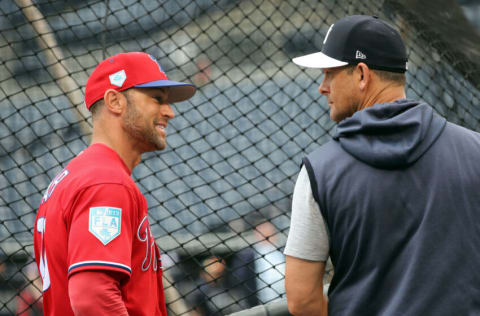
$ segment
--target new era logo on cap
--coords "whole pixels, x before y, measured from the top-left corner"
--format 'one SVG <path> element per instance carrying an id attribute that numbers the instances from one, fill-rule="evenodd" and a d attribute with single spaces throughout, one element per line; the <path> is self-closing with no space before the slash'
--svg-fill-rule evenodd
<path id="1" fill-rule="evenodd" d="M 122 86 L 126 79 L 126 74 L 124 70 L 121 70 L 109 76 L 110 83 L 113 85 L 120 87 Z"/>
<path id="2" fill-rule="evenodd" d="M 366 55 L 361 52 L 362 51 L 357 50 L 356 53 L 356 59 L 365 59 L 367 58 Z"/>

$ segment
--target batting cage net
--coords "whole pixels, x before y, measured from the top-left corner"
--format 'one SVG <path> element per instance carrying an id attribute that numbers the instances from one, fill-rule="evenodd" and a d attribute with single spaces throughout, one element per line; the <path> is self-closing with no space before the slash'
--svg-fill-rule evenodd
<path id="1" fill-rule="evenodd" d="M 142 163 L 135 168 L 132 176 L 147 199 L 152 230 L 162 254 L 166 297 L 169 315 L 225 315 L 285 297 L 283 249 L 289 229 L 291 196 L 302 157 L 330 139 L 335 126 L 329 118 L 328 105 L 317 89 L 322 79 L 321 70 L 302 69 L 291 62 L 291 58 L 319 50 L 329 26 L 341 17 L 352 14 L 371 14 L 388 21 L 402 33 L 408 48 L 407 97 L 426 101 L 450 121 L 478 131 L 480 119 L 479 68 L 468 49 L 464 50 L 444 39 L 441 27 L 450 28 L 468 24 L 457 3 L 450 1 L 439 10 L 436 2 L 421 13 L 411 5 L 420 1 L 274 0 L 84 0 L 1 0 L 0 8 L 0 315 L 41 315 L 41 279 L 34 264 L 32 233 L 36 212 L 43 194 L 52 179 L 74 157 L 89 145 L 92 125 L 90 115 L 82 102 L 87 77 L 102 59 L 121 52 L 144 51 L 156 57 L 172 80 L 194 83 L 199 89 L 191 100 L 174 105 L 176 116 L 168 126 L 168 148 L 164 151 L 145 154 Z M 435 9 L 460 18 L 448 26 L 428 23 L 420 14 L 435 15 Z M 459 40 L 469 32 L 461 31 L 454 36 Z"/>

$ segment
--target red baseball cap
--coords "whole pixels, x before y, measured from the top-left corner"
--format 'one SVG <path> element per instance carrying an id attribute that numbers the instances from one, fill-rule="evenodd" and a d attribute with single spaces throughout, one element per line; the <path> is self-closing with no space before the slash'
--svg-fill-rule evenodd
<path id="1" fill-rule="evenodd" d="M 152 56 L 146 53 L 140 52 L 131 52 L 127 53 L 121 53 L 103 60 L 94 70 L 87 81 L 85 92 L 85 104 L 88 110 L 96 102 L 104 97 L 104 93 L 109 89 L 121 91 L 134 87 L 142 88 L 148 88 L 169 87 L 168 103 L 173 103 L 183 101 L 192 97 L 196 91 L 196 87 L 192 84 L 173 81 L 169 80 L 157 60 Z"/>

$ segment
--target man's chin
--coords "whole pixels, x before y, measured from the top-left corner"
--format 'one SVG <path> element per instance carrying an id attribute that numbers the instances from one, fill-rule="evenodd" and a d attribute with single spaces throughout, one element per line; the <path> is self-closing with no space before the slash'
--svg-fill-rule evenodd
<path id="1" fill-rule="evenodd" d="M 151 145 L 146 148 L 145 148 L 144 152 L 151 152 L 164 150 L 167 146 L 167 144 L 163 142 L 160 143 L 156 142 L 152 142 L 149 144 Z"/>
<path id="2" fill-rule="evenodd" d="M 344 120 L 347 117 L 344 115 L 342 115 L 337 112 L 332 112 L 332 110 L 330 110 L 330 119 L 335 122 L 338 123 Z"/>
<path id="3" fill-rule="evenodd" d="M 160 143 L 156 143 L 155 145 L 155 149 L 153 150 L 158 151 L 159 151 L 163 150 L 167 148 L 167 146 L 166 142 L 162 142 Z"/>
<path id="4" fill-rule="evenodd" d="M 335 114 L 335 112 L 334 114 L 331 110 L 330 113 L 330 119 L 335 122 L 338 123 L 338 119 Z"/>

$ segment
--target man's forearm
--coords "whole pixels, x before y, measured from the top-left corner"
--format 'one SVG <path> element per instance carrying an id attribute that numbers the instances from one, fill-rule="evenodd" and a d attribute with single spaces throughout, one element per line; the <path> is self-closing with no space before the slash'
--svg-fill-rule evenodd
<path id="1" fill-rule="evenodd" d="M 298 316 L 306 315 L 311 316 L 326 316 L 328 313 L 328 301 L 326 297 L 323 293 L 323 278 L 325 267 L 325 262 L 311 261 L 293 257 L 286 255 L 286 274 L 285 281 L 288 307 L 291 314 Z"/>
<path id="2" fill-rule="evenodd" d="M 289 311 L 292 315 L 299 316 L 328 316 L 328 299 L 322 294 L 317 296 L 315 295 L 310 298 L 305 300 L 291 301 L 291 299 L 288 303 Z"/>

